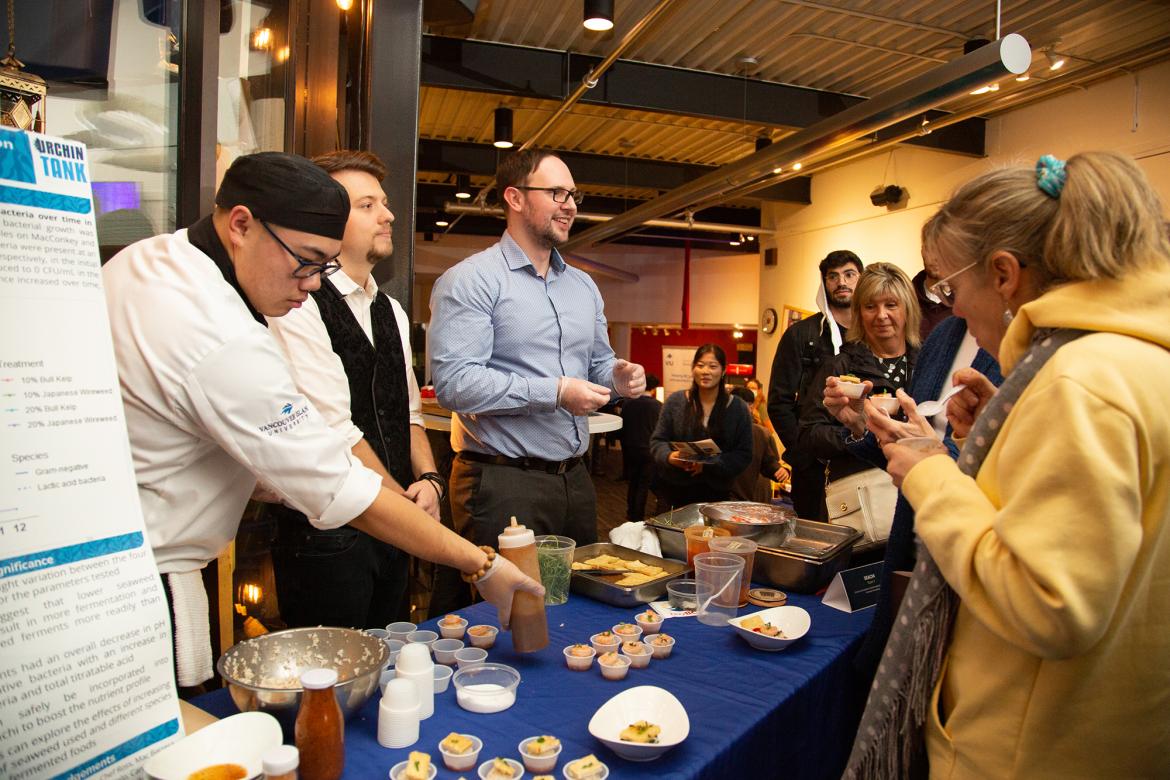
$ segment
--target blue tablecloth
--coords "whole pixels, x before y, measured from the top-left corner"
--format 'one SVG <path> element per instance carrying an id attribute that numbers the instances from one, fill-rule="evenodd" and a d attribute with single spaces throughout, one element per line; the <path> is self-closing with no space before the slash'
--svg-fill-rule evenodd
<path id="1" fill-rule="evenodd" d="M 872 609 L 851 615 L 823 606 L 816 597 L 791 594 L 789 602 L 808 610 L 813 618 L 810 634 L 780 653 L 752 650 L 731 627 L 709 627 L 692 618 L 665 619 L 664 630 L 678 640 L 670 658 L 652 661 L 647 669 L 632 669 L 623 681 L 605 681 L 595 662 L 589 672 L 568 671 L 561 650 L 621 621 L 631 621 L 638 610 L 616 608 L 573 593 L 566 605 L 548 608 L 550 646 L 537 654 L 519 655 L 512 650 L 510 635 L 501 631 L 488 659 L 515 667 L 523 675 L 515 707 L 490 715 L 468 713 L 457 706 L 453 687 L 436 696 L 435 715 L 421 723 L 420 740 L 412 748 L 428 751 L 439 766 L 439 779 L 461 776 L 443 767 L 436 744 L 451 731 L 474 734 L 484 741 L 480 761 L 497 755 L 519 758 L 517 743 L 529 735 L 552 734 L 565 744 L 554 775 L 559 778 L 565 762 L 592 752 L 609 766 L 612 778 L 839 778 L 852 740 L 850 651 L 868 626 Z M 690 719 L 689 739 L 654 762 L 634 763 L 619 758 L 588 733 L 588 722 L 600 705 L 621 691 L 639 685 L 655 685 L 670 691 L 683 703 Z M 345 779 L 386 778 L 390 767 L 407 757 L 410 749 L 386 750 L 376 742 L 377 701 L 375 697 L 347 723 Z M 192 703 L 220 718 L 237 712 L 225 688 L 197 698 Z M 471 623 L 495 623 L 495 609 L 482 603 L 461 612 Z M 740 610 L 741 615 L 758 608 L 750 606 Z M 461 774 L 474 779 L 474 771 Z"/>

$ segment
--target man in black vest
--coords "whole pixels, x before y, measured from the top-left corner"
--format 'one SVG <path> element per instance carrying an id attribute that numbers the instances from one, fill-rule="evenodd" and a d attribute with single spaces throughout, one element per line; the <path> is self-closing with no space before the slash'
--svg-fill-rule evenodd
<path id="1" fill-rule="evenodd" d="M 791 467 L 791 481 L 794 509 L 800 518 L 819 519 L 824 513 L 824 468 L 810 453 L 802 452 L 797 445 L 799 426 L 799 400 L 807 392 L 823 393 L 823 388 L 809 388 L 810 383 L 824 359 L 838 353 L 851 320 L 851 300 L 863 267 L 860 257 L 848 250 L 836 250 L 828 254 L 818 266 L 823 284 L 817 295 L 820 312 L 787 328 L 780 339 L 772 365 L 767 408 L 769 416 L 785 448 L 783 458 Z"/>
<path id="2" fill-rule="evenodd" d="M 270 331 L 281 346 L 299 389 L 315 404 L 331 427 L 345 435 L 356 456 L 368 467 L 380 473 L 386 486 L 403 493 L 438 521 L 440 501 L 447 487 L 437 472 L 423 425 L 418 388 L 411 366 L 408 316 L 397 302 L 379 291 L 371 273 L 375 265 L 391 256 L 393 218 L 381 182 L 387 172 L 382 162 L 372 153 L 341 150 L 313 160 L 348 191 L 351 207 L 339 258 L 342 270 L 328 277 L 300 310 L 269 322 Z M 281 614 L 290 626 L 327 625 L 377 628 L 402 617 L 400 607 L 408 582 L 408 555 L 349 526 L 328 530 L 315 529 L 301 513 L 278 505 L 270 511 L 277 524 L 277 542 L 273 557 Z"/>

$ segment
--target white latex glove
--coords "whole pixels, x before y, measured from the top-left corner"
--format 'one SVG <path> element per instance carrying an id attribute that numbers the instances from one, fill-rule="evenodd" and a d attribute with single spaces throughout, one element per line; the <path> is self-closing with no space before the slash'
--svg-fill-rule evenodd
<path id="1" fill-rule="evenodd" d="M 645 372 L 643 366 L 619 358 L 613 365 L 613 382 L 615 390 L 622 396 L 628 398 L 634 398 L 643 393 L 646 387 Z"/>
<path id="2" fill-rule="evenodd" d="M 608 388 L 581 379 L 569 377 L 561 377 L 558 393 L 558 405 L 563 408 L 578 416 L 584 416 L 599 409 L 610 401 L 610 392 Z"/>
<path id="3" fill-rule="evenodd" d="M 436 520 L 440 520 L 440 512 L 438 496 L 438 488 L 429 480 L 424 479 L 415 482 L 408 486 L 404 493 L 404 495 Z"/>
<path id="4" fill-rule="evenodd" d="M 542 598 L 546 590 L 541 584 L 523 573 L 510 561 L 498 553 L 491 568 L 496 569 L 486 580 L 475 583 L 477 589 L 484 599 L 494 605 L 498 612 L 500 625 L 503 630 L 508 630 L 513 597 L 516 591 L 526 591 Z"/>

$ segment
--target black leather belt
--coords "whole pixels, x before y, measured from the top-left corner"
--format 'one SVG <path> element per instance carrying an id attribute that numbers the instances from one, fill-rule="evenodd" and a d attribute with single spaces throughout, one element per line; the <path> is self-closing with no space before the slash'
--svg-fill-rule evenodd
<path id="1" fill-rule="evenodd" d="M 566 473 L 582 461 L 582 457 L 578 456 L 561 461 L 549 461 L 532 457 L 515 458 L 499 455 L 490 455 L 472 451 L 460 451 L 458 456 L 470 461 L 515 467 L 527 470 L 540 471 L 550 474 L 561 475 Z"/>

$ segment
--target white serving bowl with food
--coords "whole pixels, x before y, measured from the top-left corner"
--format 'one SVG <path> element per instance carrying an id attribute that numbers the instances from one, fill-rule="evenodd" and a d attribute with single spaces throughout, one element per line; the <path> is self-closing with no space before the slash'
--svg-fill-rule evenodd
<path id="1" fill-rule="evenodd" d="M 864 392 L 864 384 L 858 380 L 858 382 L 850 381 L 842 377 L 838 377 L 837 386 L 846 397 L 853 399 L 861 399 Z"/>
<path id="2" fill-rule="evenodd" d="M 891 416 L 899 412 L 901 407 L 900 402 L 894 395 L 876 395 L 868 397 L 875 407 Z"/>
<path id="3" fill-rule="evenodd" d="M 152 756 L 144 765 L 145 776 L 151 780 L 187 780 L 195 772 L 217 766 L 232 765 L 239 766 L 248 778 L 261 776 L 262 770 L 261 757 L 267 750 L 281 744 L 283 740 L 280 723 L 273 717 L 261 712 L 246 712 L 219 720 L 170 745 Z"/>
<path id="4" fill-rule="evenodd" d="M 766 651 L 778 651 L 784 649 L 808 633 L 811 625 L 811 618 L 808 612 L 799 607 L 787 605 L 763 610 L 733 619 L 728 622 L 746 642 L 754 648 Z"/>
<path id="5" fill-rule="evenodd" d="M 622 758 L 632 761 L 650 761 L 655 760 L 686 739 L 689 734 L 689 719 L 681 702 L 670 692 L 656 686 L 636 686 L 617 694 L 600 707 L 589 721 L 589 732 Z M 634 728 L 640 724 L 646 724 L 657 728 L 657 732 Z M 640 739 L 650 739 L 654 741 L 631 741 L 630 736 Z M 633 734 L 626 733 L 630 728 L 639 733 Z"/>

